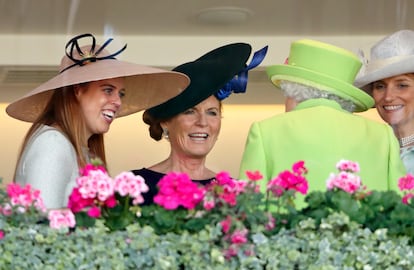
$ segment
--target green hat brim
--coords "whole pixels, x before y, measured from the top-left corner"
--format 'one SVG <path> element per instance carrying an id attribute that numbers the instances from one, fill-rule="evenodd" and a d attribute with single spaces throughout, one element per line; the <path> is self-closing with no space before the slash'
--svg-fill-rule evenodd
<path id="1" fill-rule="evenodd" d="M 329 76 L 307 69 L 296 66 L 291 66 L 286 64 L 284 65 L 279 65 L 269 66 L 266 70 L 268 76 L 274 85 L 278 87 L 281 80 L 285 80 L 299 83 L 313 87 L 333 93 L 345 99 L 350 100 L 356 105 L 355 112 L 362 112 L 374 107 L 374 101 L 372 97 L 363 91 L 362 91 L 351 84 L 341 81 Z"/>

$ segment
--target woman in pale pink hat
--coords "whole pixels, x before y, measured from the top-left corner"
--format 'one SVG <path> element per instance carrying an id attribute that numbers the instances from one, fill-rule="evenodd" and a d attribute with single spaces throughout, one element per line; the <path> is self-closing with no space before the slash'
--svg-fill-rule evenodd
<path id="1" fill-rule="evenodd" d="M 28 184 L 39 190 L 47 208 L 62 208 L 67 206 L 68 197 L 76 183 L 76 179 L 79 175 L 79 169 L 87 164 L 91 158 L 100 158 L 106 166 L 103 135 L 109 130 L 110 125 L 115 118 L 128 115 L 159 104 L 180 93 L 189 83 L 188 77 L 182 73 L 168 71 L 117 60 L 115 57 L 125 49 L 126 45 L 115 53 L 111 54 L 105 49 L 112 40 L 107 40 L 102 46 L 97 44 L 94 36 L 90 34 L 84 34 L 75 37 L 68 42 L 65 49 L 66 53 L 61 62 L 59 74 L 30 92 L 7 107 L 6 111 L 11 117 L 33 123 L 24 140 L 15 171 L 15 182 L 22 184 Z M 81 40 L 88 40 L 87 45 L 81 46 Z"/>
<path id="2" fill-rule="evenodd" d="M 400 30 L 384 38 L 375 44 L 371 49 L 370 59 L 364 61 L 365 65 L 355 81 L 355 85 L 363 89 L 371 95 L 375 101 L 375 106 L 382 119 L 390 125 L 399 141 L 400 145 L 400 155 L 408 172 L 414 174 L 414 31 L 410 30 Z"/>

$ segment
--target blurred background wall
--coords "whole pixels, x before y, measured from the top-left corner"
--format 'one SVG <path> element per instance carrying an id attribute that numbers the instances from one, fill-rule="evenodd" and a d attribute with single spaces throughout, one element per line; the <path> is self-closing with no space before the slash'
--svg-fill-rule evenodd
<path id="1" fill-rule="evenodd" d="M 361 48 L 367 55 L 371 45 L 383 37 L 399 29 L 414 28 L 414 17 L 409 15 L 414 9 L 414 3 L 407 0 L 298 0 L 294 1 L 276 0 L 241 1 L 220 0 L 204 1 L 198 0 L 154 1 L 126 0 L 64 0 L 60 1 L 48 0 L 0 0 L 0 151 L 0 176 L 7 182 L 12 181 L 18 151 L 24 135 L 30 125 L 7 116 L 4 109 L 8 104 L 56 74 L 67 41 L 74 35 L 89 32 L 95 34 L 98 42 L 102 43 L 109 37 L 113 37 L 114 50 L 127 42 L 129 48 L 117 58 L 137 63 L 170 69 L 180 64 L 194 59 L 216 47 L 233 42 L 249 42 L 254 51 L 268 45 L 268 53 L 262 65 L 250 73 L 247 94 L 233 95 L 224 102 L 222 129 L 216 145 L 207 160 L 208 166 L 217 171 L 226 170 L 236 177 L 248 130 L 252 122 L 283 112 L 283 96 L 269 81 L 264 71 L 266 66 L 283 63 L 288 55 L 291 41 L 302 38 L 310 38 L 334 44 L 357 53 Z M 122 171 L 151 165 L 167 157 L 170 149 L 166 141 L 154 142 L 148 135 L 147 126 L 141 121 L 141 112 L 114 121 L 106 137 L 106 147 L 110 170 L 113 175 Z M 381 122 L 375 109 L 361 114 Z"/>

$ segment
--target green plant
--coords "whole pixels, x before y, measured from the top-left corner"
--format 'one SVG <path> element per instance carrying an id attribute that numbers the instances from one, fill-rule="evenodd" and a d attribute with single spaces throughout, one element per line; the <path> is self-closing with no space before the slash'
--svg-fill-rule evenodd
<path id="1" fill-rule="evenodd" d="M 331 174 L 327 182 L 327 191 L 307 193 L 306 168 L 303 162 L 294 163 L 291 171 L 282 172 L 268 183 L 266 193 L 260 192 L 261 172 L 247 172 L 247 181 L 231 179 L 228 173 L 220 172 L 211 184 L 204 187 L 197 186 L 184 174 L 170 173 L 160 182 L 158 194 L 153 205 L 139 207 L 140 194 L 146 190 L 142 185 L 133 192 L 113 186 L 107 186 L 109 177 L 104 170 L 96 165 L 87 167 L 79 181 L 103 180 L 105 196 L 100 197 L 100 191 L 86 192 L 92 197 L 82 197 L 81 184 L 70 201 L 77 217 L 77 227 L 73 228 L 72 212 L 49 211 L 49 222 L 13 222 L 14 215 L 4 215 L 4 206 L 0 209 L 0 269 L 158 269 L 287 269 L 368 269 L 373 268 L 410 269 L 414 259 L 406 257 L 404 253 L 413 254 L 413 206 L 414 176 L 408 175 L 400 179 L 400 189 L 405 193 L 403 198 L 394 191 L 368 191 L 356 173 L 360 170 L 355 162 L 342 161 L 338 163 L 339 174 Z M 300 210 L 295 209 L 294 198 L 299 193 L 305 195 L 308 206 Z M 0 205 L 10 203 L 10 195 L 2 191 Z M 131 179 L 129 175 L 124 175 L 123 180 Z"/>
<path id="2" fill-rule="evenodd" d="M 410 241 L 414 241 L 414 210 L 414 203 L 411 199 L 411 195 L 414 187 L 414 176 L 408 175 L 399 180 L 400 189 L 406 193 L 404 199 L 395 191 L 369 191 L 355 174 L 359 169 L 354 171 L 350 170 L 341 169 L 339 174 L 332 177 L 334 181 L 346 179 L 346 183 L 351 180 L 356 180 L 357 185 L 353 185 L 351 189 L 339 185 L 325 191 L 312 192 L 306 196 L 307 207 L 298 212 L 296 216 L 291 216 L 290 220 L 293 225 L 308 217 L 313 218 L 318 224 L 323 219 L 334 213 L 344 213 L 352 220 L 373 231 L 383 228 L 387 228 L 390 235 L 410 237 Z"/>

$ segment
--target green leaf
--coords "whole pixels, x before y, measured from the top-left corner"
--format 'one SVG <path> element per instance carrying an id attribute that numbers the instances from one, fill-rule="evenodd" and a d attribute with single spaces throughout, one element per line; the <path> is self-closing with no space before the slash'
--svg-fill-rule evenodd
<path id="1" fill-rule="evenodd" d="M 76 226 L 78 227 L 85 228 L 92 227 L 95 225 L 96 219 L 88 216 L 86 212 L 79 212 L 75 214 Z"/>

